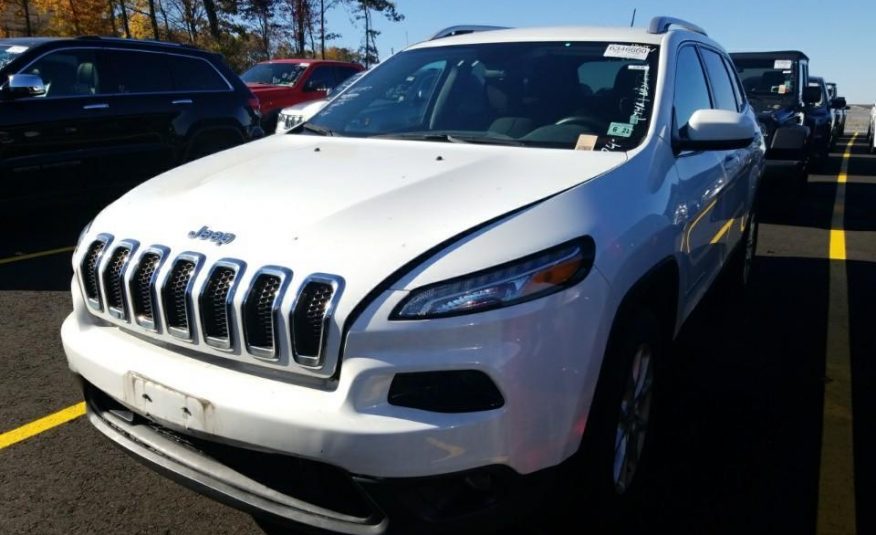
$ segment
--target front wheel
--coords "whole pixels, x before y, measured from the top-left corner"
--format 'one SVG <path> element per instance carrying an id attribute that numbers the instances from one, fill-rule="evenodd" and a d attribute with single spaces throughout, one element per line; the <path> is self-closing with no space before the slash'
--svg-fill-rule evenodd
<path id="1" fill-rule="evenodd" d="M 577 495 L 582 497 L 589 510 L 587 515 L 599 522 L 612 522 L 622 516 L 634 503 L 642 473 L 647 467 L 656 406 L 655 386 L 660 375 L 658 370 L 663 361 L 663 341 L 657 319 L 648 309 L 632 305 L 623 313 L 613 331 L 605 357 L 581 447 L 578 453 L 570 488 Z"/>

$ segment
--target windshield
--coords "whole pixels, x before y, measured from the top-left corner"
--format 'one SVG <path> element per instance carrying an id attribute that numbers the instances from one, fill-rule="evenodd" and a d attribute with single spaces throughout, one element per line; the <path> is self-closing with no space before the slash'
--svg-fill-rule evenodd
<path id="1" fill-rule="evenodd" d="M 247 83 L 271 85 L 292 86 L 306 69 L 307 65 L 291 63 L 261 63 L 252 67 L 241 75 L 241 79 Z"/>
<path id="2" fill-rule="evenodd" d="M 772 104 L 779 103 L 792 104 L 798 101 L 796 84 L 797 76 L 797 64 L 794 60 L 770 58 L 744 59 L 733 58 L 734 62 L 747 95 L 756 108 L 763 108 L 763 101 L 768 101 Z"/>
<path id="3" fill-rule="evenodd" d="M 16 45 L 0 44 L 0 68 L 4 67 L 15 59 L 22 53 L 29 48 L 25 46 Z"/>
<path id="4" fill-rule="evenodd" d="M 646 135 L 651 114 L 658 55 L 654 46 L 607 43 L 552 42 L 548 43 L 507 43 L 436 47 L 411 50 L 396 55 L 377 67 L 358 83 L 334 99 L 302 129 L 300 133 L 470 143 L 485 143 L 585 150 L 627 150 L 638 145 Z"/>

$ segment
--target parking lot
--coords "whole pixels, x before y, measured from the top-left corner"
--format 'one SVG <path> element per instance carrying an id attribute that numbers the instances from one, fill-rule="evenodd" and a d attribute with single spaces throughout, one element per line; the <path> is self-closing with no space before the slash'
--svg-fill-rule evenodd
<path id="1" fill-rule="evenodd" d="M 868 109 L 852 107 L 845 136 L 819 174 L 810 175 L 808 187 L 800 200 L 774 189 L 762 208 L 757 256 L 750 293 L 742 298 L 717 287 L 685 326 L 675 348 L 674 374 L 655 428 L 653 457 L 637 511 L 618 531 L 628 533 L 876 533 L 876 515 L 861 497 L 876 495 L 876 328 L 876 158 L 864 146 Z M 40 210 L 5 224 L 0 245 L 0 515 L 0 533 L 262 533 L 249 516 L 191 492 L 139 465 L 92 429 L 81 413 L 81 394 L 67 370 L 59 336 L 60 323 L 69 311 L 70 253 L 78 233 L 96 207 L 78 206 Z M 52 420 L 40 419 L 67 409 Z"/>

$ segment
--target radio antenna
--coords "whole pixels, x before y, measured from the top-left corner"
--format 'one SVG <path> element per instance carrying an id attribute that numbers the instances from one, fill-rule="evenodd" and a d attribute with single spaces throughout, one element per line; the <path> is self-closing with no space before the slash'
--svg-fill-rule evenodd
<path id="1" fill-rule="evenodd" d="M 635 22 L 637 8 L 634 8 L 630 25 L 630 27 L 633 27 Z"/>

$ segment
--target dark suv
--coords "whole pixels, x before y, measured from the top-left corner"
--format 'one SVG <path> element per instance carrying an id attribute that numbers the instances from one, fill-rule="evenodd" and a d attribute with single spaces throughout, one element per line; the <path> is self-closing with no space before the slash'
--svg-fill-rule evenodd
<path id="1" fill-rule="evenodd" d="M 26 199 L 115 196 L 146 179 L 183 162 L 260 137 L 258 101 L 237 76 L 226 66 L 221 56 L 184 45 L 112 38 L 87 37 L 58 39 L 40 38 L 0 39 L 0 206 L 14 206 Z"/>
<path id="2" fill-rule="evenodd" d="M 773 172 L 778 168 L 792 171 L 790 175 L 796 178 L 801 186 L 806 183 L 808 171 L 828 154 L 832 131 L 830 110 L 821 105 L 822 97 L 820 90 L 810 86 L 808 56 L 798 51 L 772 52 L 735 53 L 731 54 L 748 98 L 755 110 L 767 144 L 767 165 Z"/>

